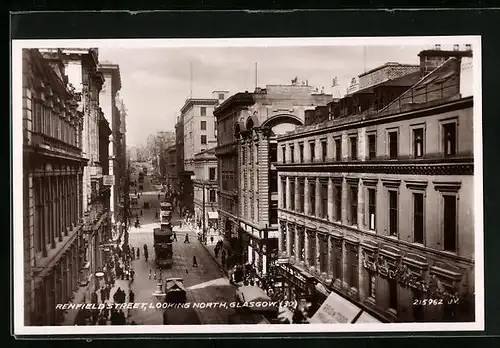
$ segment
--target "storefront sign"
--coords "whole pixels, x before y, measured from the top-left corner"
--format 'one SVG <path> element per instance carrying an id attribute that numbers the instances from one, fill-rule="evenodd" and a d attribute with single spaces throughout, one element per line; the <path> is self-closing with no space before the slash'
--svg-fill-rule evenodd
<path id="1" fill-rule="evenodd" d="M 111 186 L 115 185 L 115 179 L 114 175 L 103 175 L 103 185 L 106 186 Z"/>
<path id="2" fill-rule="evenodd" d="M 332 323 L 351 323 L 358 315 L 362 310 L 362 309 L 335 293 L 331 293 L 311 319 L 310 322 L 313 323 L 323 323 L 327 324 Z"/>

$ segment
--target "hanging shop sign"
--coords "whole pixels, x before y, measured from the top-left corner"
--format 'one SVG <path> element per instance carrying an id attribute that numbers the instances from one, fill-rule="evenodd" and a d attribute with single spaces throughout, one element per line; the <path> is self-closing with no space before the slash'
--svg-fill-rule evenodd
<path id="1" fill-rule="evenodd" d="M 106 186 L 111 186 L 115 185 L 115 179 L 114 175 L 103 175 L 103 185 Z"/>

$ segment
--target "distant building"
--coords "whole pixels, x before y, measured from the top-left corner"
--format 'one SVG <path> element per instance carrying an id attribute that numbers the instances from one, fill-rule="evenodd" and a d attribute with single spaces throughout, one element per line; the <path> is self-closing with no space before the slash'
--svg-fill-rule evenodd
<path id="1" fill-rule="evenodd" d="M 205 219 L 205 236 L 207 236 L 211 230 L 216 231 L 218 222 L 217 195 L 217 159 L 215 155 L 215 148 L 205 150 L 195 155 L 195 177 L 193 181 L 194 185 L 194 207 L 195 221 L 198 227 L 199 228 L 203 228 L 203 219 Z"/>
<path id="2" fill-rule="evenodd" d="M 217 140 L 217 136 L 214 115 L 213 117 L 214 108 L 227 97 L 227 91 L 213 91 L 211 99 L 194 99 L 196 98 L 187 99 L 184 105 L 181 109 L 178 125 L 182 124 L 183 144 L 183 171 L 179 177 L 182 182 L 183 192 L 182 191 L 183 203 L 189 210 L 193 210 L 193 183 L 191 178 L 194 174 L 194 164 L 195 154 L 216 146 Z"/>
<path id="3" fill-rule="evenodd" d="M 168 190 L 172 192 L 176 192 L 179 188 L 178 174 L 177 167 L 177 151 L 176 153 L 177 147 L 175 143 L 169 147 L 165 150 L 166 162 L 166 179 Z"/>
<path id="4" fill-rule="evenodd" d="M 405 75 L 387 79 L 382 72 L 401 66 L 392 64 L 376 71 L 377 76 L 359 84 L 364 86 L 356 92 L 341 99 L 333 119 L 298 129 L 278 137 L 279 215 L 279 261 L 277 281 L 281 282 L 286 299 L 295 300 L 306 296 L 318 304 L 328 296 L 337 296 L 349 299 L 354 305 L 364 309 L 383 321 L 394 322 L 437 321 L 474 321 L 474 212 L 473 99 L 469 87 L 472 83 L 472 52 L 446 52 L 446 60 L 441 60 L 442 52 L 422 51 L 421 64 L 417 71 L 410 65 Z M 419 305 L 421 299 L 432 299 L 440 305 Z M 442 63 L 430 72 L 428 62 L 436 59 Z"/>

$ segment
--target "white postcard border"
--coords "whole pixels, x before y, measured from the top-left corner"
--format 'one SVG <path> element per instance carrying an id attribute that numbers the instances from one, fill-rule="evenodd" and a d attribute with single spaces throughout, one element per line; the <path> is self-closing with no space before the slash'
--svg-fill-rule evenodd
<path id="1" fill-rule="evenodd" d="M 483 182 L 482 133 L 481 54 L 481 36 L 465 36 L 388 37 L 301 38 L 189 39 L 105 39 L 73 40 L 12 40 L 12 109 L 13 151 L 12 155 L 13 173 L 13 249 L 14 291 L 13 295 L 14 311 L 14 335 L 88 335 L 111 334 L 186 334 L 265 333 L 342 333 L 365 332 L 406 332 L 481 331 L 485 330 L 484 270 Z M 280 47 L 303 46 L 362 46 L 428 45 L 436 42 L 443 44 L 471 44 L 473 48 L 474 100 L 474 176 L 475 206 L 474 211 L 475 257 L 475 321 L 467 323 L 399 323 L 340 325 L 325 324 L 221 325 L 167 325 L 103 326 L 24 326 L 24 317 L 23 204 L 23 195 L 22 108 L 22 48 L 73 47 L 140 48 L 179 47 L 263 47 L 267 46 Z"/>

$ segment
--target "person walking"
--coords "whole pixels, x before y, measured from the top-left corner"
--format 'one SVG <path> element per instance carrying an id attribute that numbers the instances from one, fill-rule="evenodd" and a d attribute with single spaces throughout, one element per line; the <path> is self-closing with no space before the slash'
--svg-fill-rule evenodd
<path id="1" fill-rule="evenodd" d="M 141 248 L 137 247 L 137 259 L 140 259 L 140 249 Z"/>
<path id="2" fill-rule="evenodd" d="M 176 233 L 177 232 L 173 231 L 173 240 L 176 241 L 177 241 L 177 238 Z"/>
<path id="3" fill-rule="evenodd" d="M 186 232 L 184 243 L 190 243 L 189 238 L 189 236 Z"/>
<path id="4" fill-rule="evenodd" d="M 197 260 L 195 255 L 193 255 L 193 265 L 191 266 L 195 267 L 198 267 Z"/>

